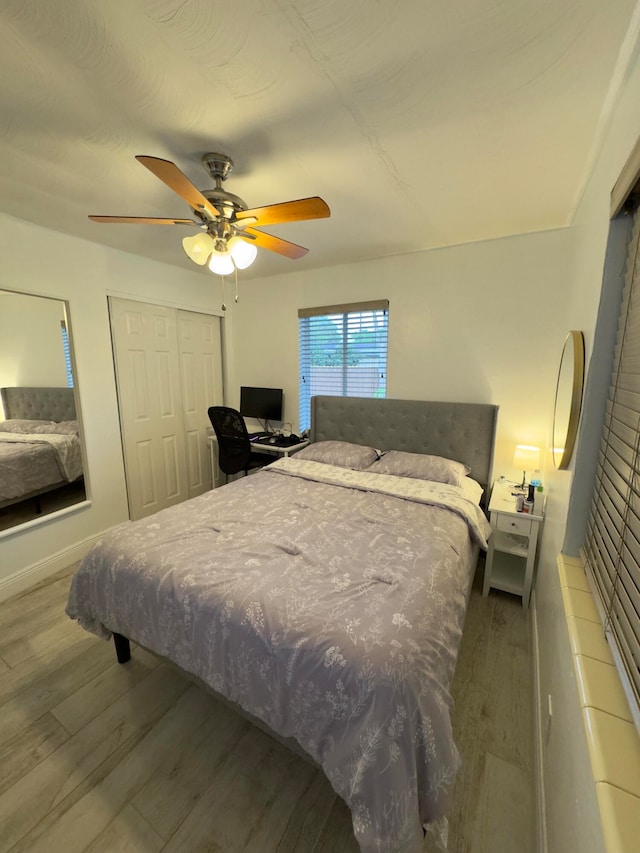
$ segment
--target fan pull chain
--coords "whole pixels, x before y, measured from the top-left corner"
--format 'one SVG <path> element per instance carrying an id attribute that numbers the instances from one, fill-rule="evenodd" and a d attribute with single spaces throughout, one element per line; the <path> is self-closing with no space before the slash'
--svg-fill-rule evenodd
<path id="1" fill-rule="evenodd" d="M 235 269 L 235 303 L 238 303 L 239 299 L 238 292 L 238 271 L 236 266 Z"/>
<path id="2" fill-rule="evenodd" d="M 222 280 L 222 302 L 221 309 L 226 312 L 227 308 L 225 301 L 225 275 L 221 276 Z"/>

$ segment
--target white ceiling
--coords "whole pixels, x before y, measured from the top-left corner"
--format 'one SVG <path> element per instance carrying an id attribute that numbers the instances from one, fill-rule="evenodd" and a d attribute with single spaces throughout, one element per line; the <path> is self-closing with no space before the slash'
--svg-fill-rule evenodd
<path id="1" fill-rule="evenodd" d="M 47 227 L 209 275 L 184 256 L 180 238 L 194 232 L 178 226 L 102 225 L 88 221 L 87 214 L 190 217 L 188 206 L 133 158 L 137 153 L 172 159 L 201 190 L 214 185 L 199 162 L 204 153 L 218 151 L 231 155 L 236 166 L 224 186 L 252 207 L 314 195 L 323 197 L 332 210 L 331 218 L 264 229 L 311 249 L 304 259 L 293 261 L 262 250 L 248 274 L 267 275 L 569 225 L 591 164 L 607 107 L 611 105 L 617 62 L 631 23 L 636 0 L 303 0 L 243 0 L 227 4 L 212 0 L 1 0 L 0 11 L 0 210 Z"/>

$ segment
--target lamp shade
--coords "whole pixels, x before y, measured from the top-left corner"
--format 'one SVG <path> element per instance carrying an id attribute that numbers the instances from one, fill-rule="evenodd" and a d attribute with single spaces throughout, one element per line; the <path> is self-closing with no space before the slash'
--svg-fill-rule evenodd
<path id="1" fill-rule="evenodd" d="M 199 265 L 205 265 L 214 248 L 214 242 L 212 237 L 208 233 L 200 232 L 192 236 L 185 237 L 182 242 L 183 248 L 185 252 L 192 261 Z"/>
<path id="2" fill-rule="evenodd" d="M 234 270 L 234 265 L 230 251 L 222 252 L 216 249 L 213 250 L 209 262 L 209 269 L 214 273 L 220 275 L 230 275 Z"/>
<path id="3" fill-rule="evenodd" d="M 539 447 L 527 445 L 517 445 L 514 455 L 513 463 L 515 467 L 524 470 L 531 470 L 539 468 L 540 462 L 540 451 Z"/>
<path id="4" fill-rule="evenodd" d="M 237 236 L 234 236 L 229 239 L 228 244 L 234 264 L 237 269 L 246 269 L 253 263 L 257 255 L 257 249 L 255 245 Z"/>

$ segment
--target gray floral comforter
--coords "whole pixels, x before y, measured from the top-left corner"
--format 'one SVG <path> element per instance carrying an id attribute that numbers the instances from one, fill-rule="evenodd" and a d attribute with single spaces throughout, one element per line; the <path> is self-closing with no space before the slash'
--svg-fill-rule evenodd
<path id="1" fill-rule="evenodd" d="M 66 613 L 90 631 L 107 638 L 113 630 L 165 656 L 259 718 L 282 736 L 293 737 L 323 768 L 334 788 L 351 809 L 354 830 L 363 853 L 415 853 L 422 849 L 423 825 L 441 819 L 460 759 L 452 739 L 450 686 L 461 636 L 477 545 L 485 546 L 489 527 L 482 513 L 454 487 L 354 471 L 292 458 L 150 517 L 116 527 L 85 557 L 72 582 Z"/>

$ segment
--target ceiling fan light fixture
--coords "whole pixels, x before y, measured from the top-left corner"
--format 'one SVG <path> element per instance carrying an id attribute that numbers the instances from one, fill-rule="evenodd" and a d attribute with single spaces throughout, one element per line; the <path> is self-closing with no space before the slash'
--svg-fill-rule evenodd
<path id="1" fill-rule="evenodd" d="M 233 167 L 233 161 L 226 155 L 219 153 L 204 154 L 203 164 L 215 182 L 215 188 L 200 191 L 172 161 L 148 155 L 136 155 L 136 160 L 188 204 L 196 219 L 130 216 L 89 215 L 94 222 L 117 224 L 195 225 L 202 229 L 200 233 L 182 240 L 183 248 L 189 259 L 198 265 L 205 266 L 209 260 L 209 269 L 216 274 L 225 275 L 248 268 L 255 261 L 258 247 L 294 260 L 302 257 L 308 252 L 306 248 L 274 236 L 259 229 L 242 230 L 251 226 L 267 226 L 321 218 L 330 216 L 329 206 L 317 196 L 252 208 L 248 208 L 243 199 L 223 189 L 222 184 Z"/>
<path id="2" fill-rule="evenodd" d="M 234 236 L 229 239 L 228 244 L 229 250 L 236 268 L 242 270 L 247 269 L 255 261 L 257 254 L 257 247 L 238 236 Z"/>
<path id="3" fill-rule="evenodd" d="M 214 249 L 209 260 L 209 269 L 215 274 L 223 276 L 233 274 L 235 267 L 230 251 L 221 251 L 217 249 Z"/>
<path id="4" fill-rule="evenodd" d="M 214 251 L 214 240 L 208 233 L 200 232 L 195 235 L 186 237 L 182 240 L 183 249 L 189 258 L 197 264 L 202 266 L 206 264 L 210 254 Z"/>

